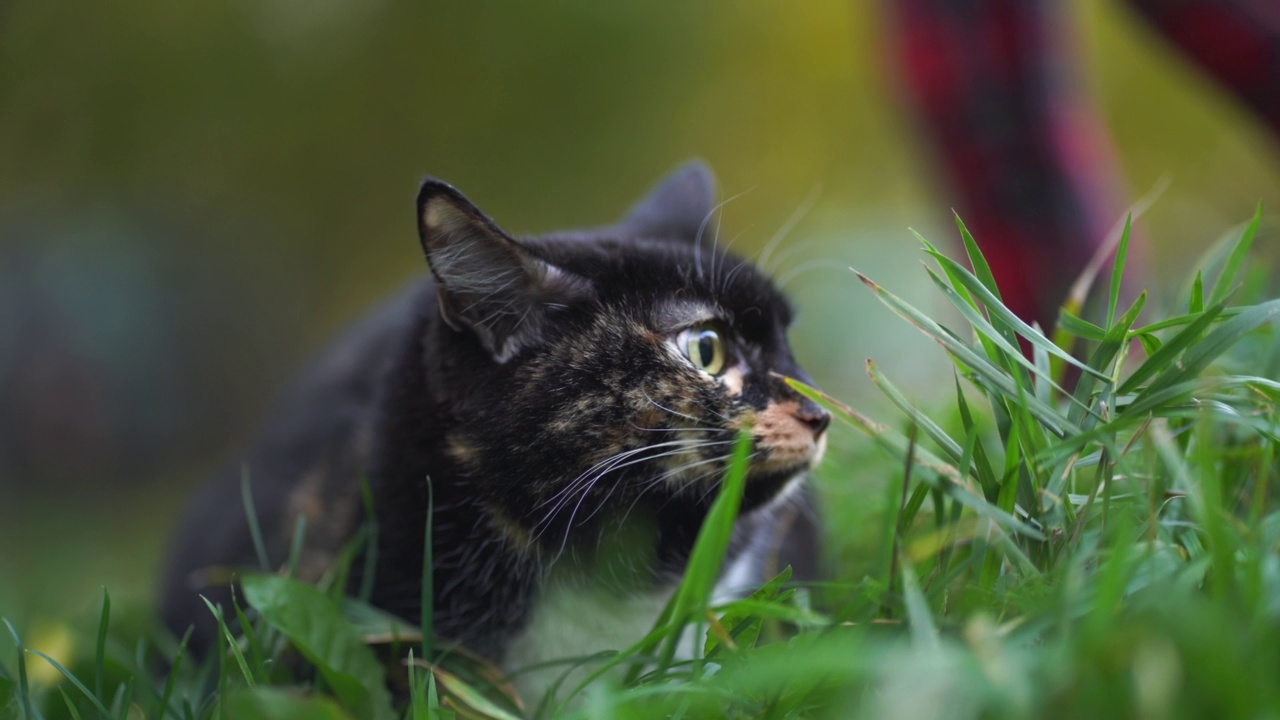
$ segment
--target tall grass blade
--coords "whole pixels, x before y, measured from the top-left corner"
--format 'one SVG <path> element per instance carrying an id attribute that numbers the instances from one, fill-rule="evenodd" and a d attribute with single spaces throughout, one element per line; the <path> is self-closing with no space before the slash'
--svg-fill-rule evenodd
<path id="1" fill-rule="evenodd" d="M 201 599 L 216 619 L 219 633 L 227 642 L 229 651 L 232 655 L 247 685 L 252 688 L 256 684 L 254 676 L 242 651 L 236 639 L 226 624 L 223 613 L 220 606 L 216 606 L 202 595 Z"/>
<path id="2" fill-rule="evenodd" d="M 935 651 L 940 647 L 939 635 L 927 603 L 921 591 L 920 586 L 910 562 L 902 562 L 901 577 L 906 615 L 914 645 L 924 650 Z"/>
<path id="3" fill-rule="evenodd" d="M 1155 377 L 1143 393 L 1154 392 L 1196 377 L 1215 359 L 1235 344 L 1247 334 L 1280 314 L 1280 298 L 1243 309 L 1241 313 L 1227 321 L 1204 337 L 1202 341 L 1189 348 L 1178 362 Z"/>
<path id="4" fill-rule="evenodd" d="M 868 359 L 865 364 L 867 374 L 874 384 L 896 405 L 941 448 L 953 463 L 957 463 L 962 459 L 963 451 L 959 444 L 931 419 L 914 405 L 906 396 L 881 373 L 873 360 Z M 959 466 L 960 473 L 969 474 L 969 467 Z"/>
<path id="5" fill-rule="evenodd" d="M 25 658 L 26 652 L 20 636 L 10 621 L 6 618 L 0 618 L 13 639 L 17 654 L 17 666 L 18 682 L 17 689 L 18 699 L 23 709 L 25 718 L 29 720 L 39 718 L 32 705 L 28 676 Z"/>
<path id="6" fill-rule="evenodd" d="M 1051 355 L 1076 367 L 1084 373 L 1096 374 L 1096 372 L 1060 348 L 1040 332 L 1019 318 L 1003 304 L 998 295 L 993 293 L 981 282 L 958 263 L 937 251 L 926 251 L 939 265 L 950 279 L 969 290 L 986 309 L 992 326 L 999 327 L 997 323 L 1009 327 L 1005 337 L 1011 341 L 1007 344 L 1016 346 L 1016 338 L 1020 336 L 1033 346 L 1041 348 Z"/>
<path id="7" fill-rule="evenodd" d="M 961 219 L 958 214 L 954 214 L 954 219 L 961 236 L 967 256 L 974 271 L 973 273 L 990 295 L 998 300 L 997 304 L 1001 304 L 999 290 L 989 265 L 980 250 L 975 240 Z"/>
<path id="8" fill-rule="evenodd" d="M 246 463 L 241 470 L 241 497 L 254 549 L 261 569 L 265 572 L 272 571 L 251 491 L 249 467 Z"/>
<path id="9" fill-rule="evenodd" d="M 974 351 L 969 345 L 913 307 L 855 270 L 860 280 L 871 289 L 882 302 L 901 317 L 943 346 L 956 361 L 976 379 L 982 381 L 987 387 L 1007 397 L 1015 397 L 1019 395 L 1016 384 L 1008 374 Z M 1027 408 L 1038 420 L 1060 436 L 1070 432 L 1072 425 L 1062 413 L 1032 398 L 1027 398 Z"/>
<path id="10" fill-rule="evenodd" d="M 1131 214 L 1126 217 L 1122 233 L 1113 263 L 1108 299 L 1106 319 L 1106 326 L 1110 327 L 1113 323 L 1116 316 L 1130 235 L 1132 218 Z"/>
<path id="11" fill-rule="evenodd" d="M 1151 356 L 1124 381 L 1117 390 L 1118 394 L 1127 394 L 1134 391 L 1139 385 L 1174 364 L 1175 357 L 1193 344 L 1200 340 L 1208 326 L 1212 324 L 1225 307 L 1225 301 L 1211 306 L 1162 345 L 1159 351 Z"/>
<path id="12" fill-rule="evenodd" d="M 378 560 L 379 545 L 378 541 L 379 531 L 374 505 L 373 494 L 367 476 L 361 476 L 361 498 L 365 516 L 364 525 L 366 529 L 365 538 L 365 553 L 363 561 L 360 586 L 358 596 L 360 600 L 367 603 L 371 597 L 376 583 Z"/>
<path id="13" fill-rule="evenodd" d="M 64 688 L 60 687 L 58 689 L 60 697 L 61 697 L 67 709 L 69 715 L 75 720 L 82 720 L 82 717 L 75 705 L 67 694 Z"/>
<path id="14" fill-rule="evenodd" d="M 89 700 L 103 717 L 110 717 L 112 714 L 99 698 L 72 673 L 55 659 L 38 650 L 26 649 L 26 653 L 35 655 L 45 660 Z"/>
<path id="15" fill-rule="evenodd" d="M 103 692 L 103 685 L 105 673 L 105 650 L 110 618 L 110 597 L 107 589 L 103 587 L 103 598 L 94 659 L 94 684 L 95 696 L 101 697 Z"/>
<path id="16" fill-rule="evenodd" d="M 1214 305 L 1225 302 L 1239 273 L 1259 227 L 1261 216 L 1261 202 L 1256 205 L 1255 212 L 1241 236 L 1229 254 L 1215 282 L 1208 301 L 1210 305 Z"/>
<path id="17" fill-rule="evenodd" d="M 188 627 L 180 640 L 175 657 L 167 675 L 156 718 L 163 718 L 169 711 L 169 707 L 185 654 L 187 646 L 193 631 L 193 627 Z"/>
<path id="18" fill-rule="evenodd" d="M 422 659 L 426 662 L 432 662 L 434 657 L 433 617 L 434 611 L 434 575 L 433 544 L 434 498 L 432 482 L 429 476 L 425 480 L 427 495 L 427 503 L 425 524 L 421 589 L 420 614 L 421 642 Z"/>

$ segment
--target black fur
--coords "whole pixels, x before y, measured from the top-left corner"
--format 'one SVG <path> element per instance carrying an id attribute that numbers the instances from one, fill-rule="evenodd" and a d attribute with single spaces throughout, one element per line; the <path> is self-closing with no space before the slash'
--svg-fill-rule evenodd
<path id="1" fill-rule="evenodd" d="M 673 174 L 614 227 L 514 241 L 449 185 L 428 179 L 418 197 L 419 236 L 435 277 L 409 288 L 341 338 L 299 381 L 246 460 L 272 563 L 282 563 L 297 514 L 308 515 L 304 574 L 316 578 L 362 522 L 359 482 L 366 475 L 372 488 L 378 528 L 378 565 L 356 569 L 355 583 L 372 571 L 375 604 L 416 623 L 418 619 L 428 484 L 434 501 L 435 632 L 499 663 L 532 612 L 540 582 L 553 570 L 569 572 L 616 593 L 642 592 L 678 578 L 719 481 L 737 428 L 786 403 L 785 430 L 822 436 L 826 413 L 785 386 L 777 375 L 805 378 L 784 337 L 792 312 L 780 293 L 748 264 L 721 252 L 705 226 L 714 192 L 706 168 L 691 164 Z M 254 565 L 235 470 L 203 490 L 182 523 L 167 573 L 163 615 L 175 633 L 197 623 L 197 645 L 207 645 L 213 629 L 196 591 L 226 600 L 225 580 L 199 577 L 202 567 Z M 816 453 L 790 464 L 760 431 L 734 553 L 756 545 L 777 507 L 769 502 L 816 458 Z M 738 380 L 716 380 L 673 353 L 672 336 L 704 319 L 724 337 Z M 684 468 L 656 456 L 679 437 Z"/>

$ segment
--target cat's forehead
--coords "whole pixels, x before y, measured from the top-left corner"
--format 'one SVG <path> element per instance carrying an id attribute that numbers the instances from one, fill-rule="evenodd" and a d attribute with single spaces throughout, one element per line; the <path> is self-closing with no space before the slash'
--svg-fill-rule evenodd
<path id="1" fill-rule="evenodd" d="M 590 280 L 604 298 L 637 301 L 648 310 L 656 323 L 674 328 L 712 319 L 784 326 L 790 322 L 792 311 L 784 295 L 748 261 L 719 251 L 714 244 L 574 234 L 533 239 L 530 243 L 545 258 L 565 270 Z"/>

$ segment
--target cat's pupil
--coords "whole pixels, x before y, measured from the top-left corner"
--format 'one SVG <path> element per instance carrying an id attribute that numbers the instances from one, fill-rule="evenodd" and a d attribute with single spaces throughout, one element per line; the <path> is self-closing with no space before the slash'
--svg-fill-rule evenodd
<path id="1" fill-rule="evenodd" d="M 698 344 L 699 364 L 704 367 L 709 367 L 713 364 L 715 357 L 716 346 L 714 334 L 707 332 L 702 332 L 698 338 Z"/>

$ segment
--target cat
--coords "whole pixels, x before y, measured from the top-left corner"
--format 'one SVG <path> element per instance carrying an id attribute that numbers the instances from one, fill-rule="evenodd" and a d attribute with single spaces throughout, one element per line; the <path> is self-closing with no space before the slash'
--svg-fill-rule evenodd
<path id="1" fill-rule="evenodd" d="M 778 518 L 824 450 L 830 414 L 786 385 L 783 376 L 809 380 L 794 358 L 785 335 L 793 313 L 785 297 L 753 266 L 719 249 L 707 226 L 714 210 L 714 181 L 706 166 L 693 161 L 665 178 L 614 227 L 514 239 L 450 185 L 427 178 L 417 195 L 417 230 L 432 275 L 408 288 L 355 325 L 301 375 L 244 461 L 271 563 L 283 563 L 299 517 L 306 519 L 299 575 L 319 579 L 363 522 L 362 481 L 367 478 L 376 520 L 376 564 L 354 569 L 353 587 L 372 575 L 372 604 L 415 623 L 419 621 L 426 514 L 433 505 L 434 632 L 511 671 L 533 663 L 627 647 L 649 630 L 679 581 L 697 533 L 722 478 L 739 428 L 750 427 L 754 441 L 743 503 L 720 584 L 724 596 L 762 582 L 766 556 L 779 542 Z M 193 649 L 206 652 L 217 628 L 197 592 L 229 605 L 229 583 L 202 569 L 257 564 L 240 492 L 240 464 L 199 492 L 182 520 L 165 575 L 162 618 L 178 634 L 194 623 Z M 561 668 L 517 675 L 517 689 L 535 701 Z"/>

